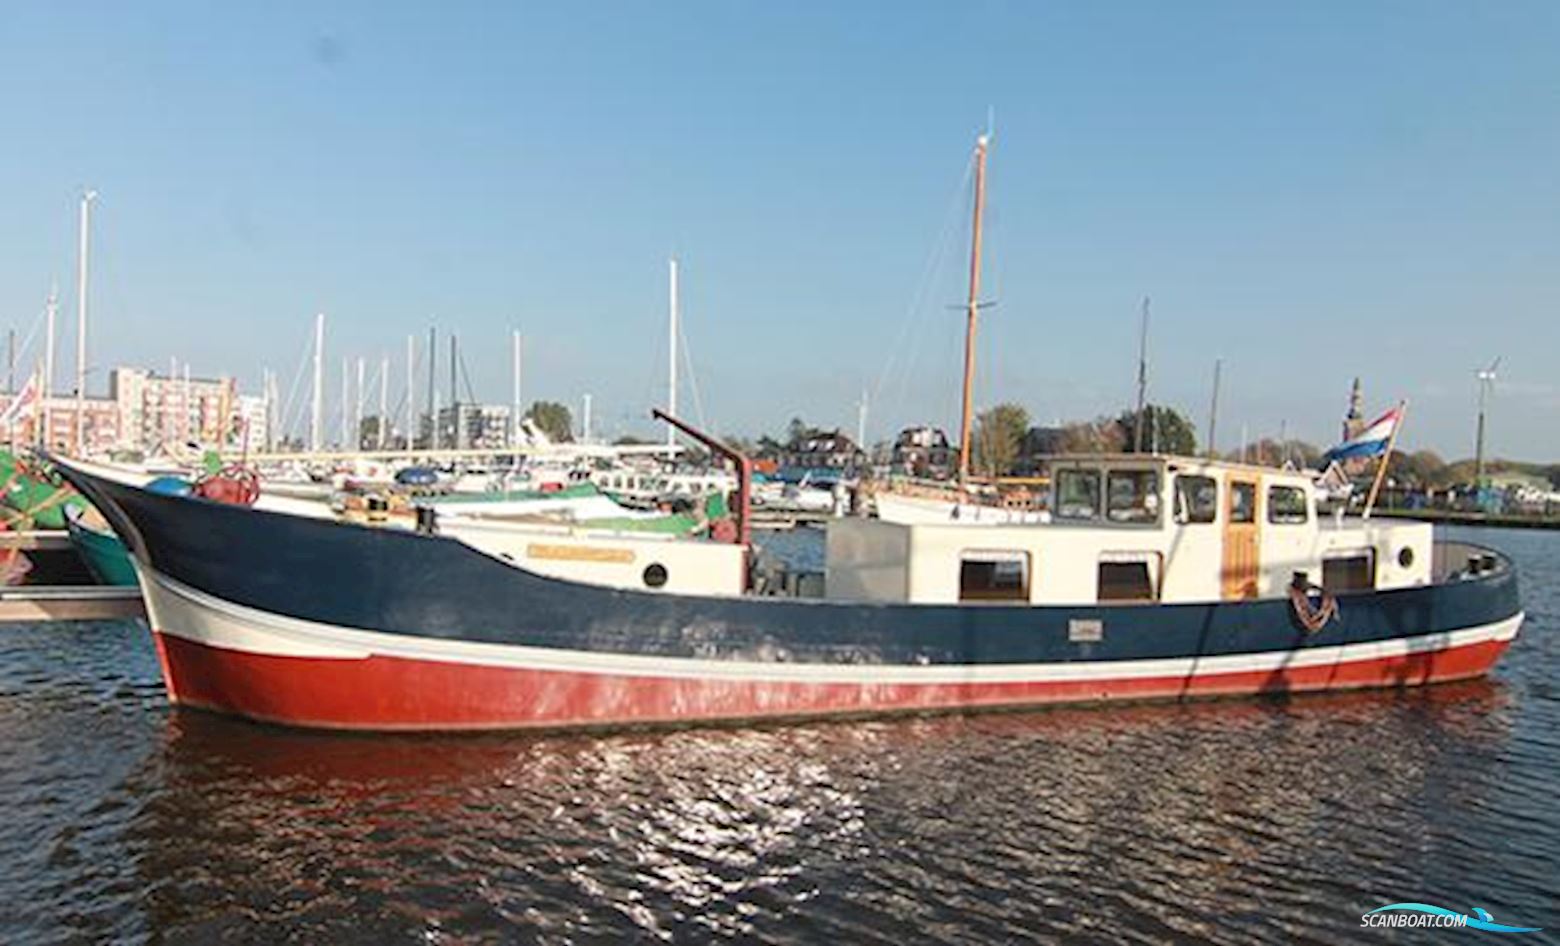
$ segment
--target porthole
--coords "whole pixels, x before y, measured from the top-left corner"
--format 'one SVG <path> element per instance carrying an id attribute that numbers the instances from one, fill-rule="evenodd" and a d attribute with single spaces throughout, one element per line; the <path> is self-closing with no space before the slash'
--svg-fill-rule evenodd
<path id="1" fill-rule="evenodd" d="M 1406 569 L 1411 567 L 1415 560 L 1415 555 L 1412 547 L 1404 546 L 1399 552 L 1397 558 L 1398 563 L 1402 568 Z"/>
<path id="2" fill-rule="evenodd" d="M 644 584 L 651 588 L 659 588 L 664 586 L 668 579 L 667 569 L 659 563 L 652 563 L 645 568 L 642 576 Z"/>

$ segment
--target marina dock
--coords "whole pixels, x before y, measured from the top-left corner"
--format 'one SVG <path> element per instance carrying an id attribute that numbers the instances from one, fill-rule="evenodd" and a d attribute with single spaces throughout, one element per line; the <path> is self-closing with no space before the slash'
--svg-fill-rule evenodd
<path id="1" fill-rule="evenodd" d="M 42 585 L 0 588 L 0 623 L 95 620 L 107 620 L 144 617 L 145 611 L 140 589 L 136 587 L 108 586 Z"/>

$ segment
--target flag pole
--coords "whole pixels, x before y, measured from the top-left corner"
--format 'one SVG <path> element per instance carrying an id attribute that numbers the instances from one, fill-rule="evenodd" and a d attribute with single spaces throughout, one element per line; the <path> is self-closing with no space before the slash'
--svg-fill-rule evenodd
<path id="1" fill-rule="evenodd" d="M 1367 499 L 1362 518 L 1366 520 L 1370 518 L 1381 486 L 1393 452 L 1398 435 L 1405 421 L 1408 403 L 1405 399 L 1398 405 L 1398 417 L 1388 441 L 1386 449 L 1378 466 L 1377 472 Z"/>

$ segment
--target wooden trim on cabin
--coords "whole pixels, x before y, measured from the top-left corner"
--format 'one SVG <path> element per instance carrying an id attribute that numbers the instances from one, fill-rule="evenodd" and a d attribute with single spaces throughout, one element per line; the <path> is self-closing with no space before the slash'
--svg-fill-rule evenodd
<path id="1" fill-rule="evenodd" d="M 528 558 L 551 560 L 617 564 L 632 564 L 636 557 L 632 549 L 620 548 L 532 543 L 527 545 L 526 552 Z"/>

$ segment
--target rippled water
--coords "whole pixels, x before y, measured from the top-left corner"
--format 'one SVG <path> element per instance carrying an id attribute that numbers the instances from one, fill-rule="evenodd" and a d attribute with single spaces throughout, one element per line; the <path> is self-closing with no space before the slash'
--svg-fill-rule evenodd
<path id="1" fill-rule="evenodd" d="M 1420 900 L 1548 930 L 1517 941 L 1556 941 L 1560 879 L 1560 577 L 1560 533 L 1464 532 L 1517 556 L 1530 622 L 1491 680 L 1415 691 L 797 726 L 583 736 L 371 737 L 296 733 L 165 707 L 149 640 L 135 623 L 0 627 L 0 937 L 7 942 L 127 941 L 406 942 L 705 940 L 957 942 L 1068 938 L 1083 941 L 1333 942 L 1392 938 L 1358 926 L 1361 912 L 1392 901 Z M 1439 940 L 1490 935 L 1440 930 Z"/>

